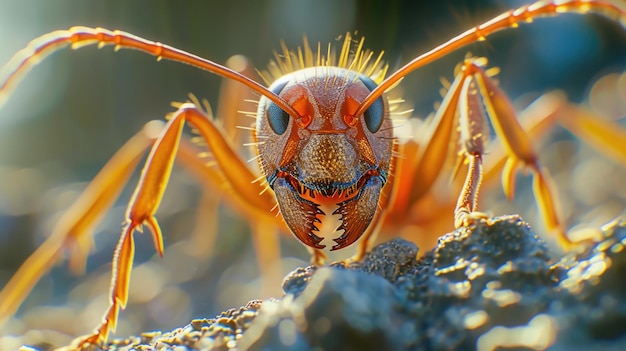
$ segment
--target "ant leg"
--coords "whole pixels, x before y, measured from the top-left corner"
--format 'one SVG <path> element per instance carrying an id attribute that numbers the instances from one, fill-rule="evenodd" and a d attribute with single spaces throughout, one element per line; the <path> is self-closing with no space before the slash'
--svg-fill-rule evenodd
<path id="1" fill-rule="evenodd" d="M 84 269 L 85 263 L 92 241 L 93 228 L 97 226 L 102 218 L 118 197 L 145 151 L 153 142 L 156 137 L 153 124 L 149 123 L 118 150 L 54 227 L 51 236 L 27 259 L 0 292 L 0 326 L 15 312 L 32 289 L 45 273 L 49 271 L 60 258 L 65 249 L 71 249 L 69 266 L 74 273 L 81 273 Z"/>
<path id="2" fill-rule="evenodd" d="M 185 103 L 173 114 L 160 136 L 154 143 L 142 172 L 141 177 L 127 208 L 126 217 L 127 224 L 124 228 L 114 255 L 111 288 L 110 305 L 104 316 L 101 324 L 93 333 L 76 341 L 79 348 L 88 344 L 98 344 L 106 340 L 110 331 L 116 326 L 120 308 L 125 308 L 127 301 L 130 277 L 134 252 L 134 241 L 133 234 L 135 229 L 141 230 L 144 223 L 150 227 L 156 250 L 161 256 L 163 252 L 163 237 L 155 216 L 167 184 L 180 143 L 184 122 L 189 122 L 197 129 L 213 153 L 222 172 L 235 193 L 248 200 L 247 204 L 258 212 L 265 208 L 269 211 L 273 198 L 269 193 L 264 197 L 260 192 L 259 185 L 253 182 L 255 176 L 237 156 L 220 131 L 202 110 L 193 104 Z"/>

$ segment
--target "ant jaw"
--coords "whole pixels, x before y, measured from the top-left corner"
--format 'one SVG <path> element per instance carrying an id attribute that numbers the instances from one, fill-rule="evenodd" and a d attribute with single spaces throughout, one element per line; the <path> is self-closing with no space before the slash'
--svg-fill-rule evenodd
<path id="1" fill-rule="evenodd" d="M 385 183 L 383 176 L 378 176 L 366 175 L 362 178 L 363 182 L 359 181 L 360 186 L 357 195 L 343 202 L 339 203 L 339 208 L 332 213 L 340 216 L 341 225 L 336 229 L 343 230 L 342 235 L 334 240 L 336 245 L 332 246 L 331 251 L 338 250 L 349 246 L 358 240 L 366 231 L 375 215 L 381 190 Z"/>
<path id="2" fill-rule="evenodd" d="M 280 177 L 275 179 L 273 187 L 281 213 L 291 231 L 303 244 L 316 249 L 322 249 L 326 246 L 319 243 L 324 239 L 312 233 L 315 231 L 319 233 L 319 229 L 316 224 L 321 222 L 316 215 L 326 215 L 320 208 L 318 204 L 301 197 L 298 192 L 286 178 Z"/>
<path id="3" fill-rule="evenodd" d="M 339 250 L 352 244 L 360 238 L 366 231 L 375 214 L 378 207 L 378 201 L 381 190 L 385 182 L 385 176 L 379 175 L 376 169 L 365 174 L 352 186 L 346 189 L 311 190 L 303 185 L 291 176 L 284 174 L 274 179 L 273 186 L 281 213 L 291 231 L 303 244 L 316 249 L 322 249 L 327 246 L 319 243 L 325 238 L 313 234 L 320 231 L 317 223 L 321 224 L 326 213 L 320 207 L 331 203 L 337 207 L 331 215 L 339 215 L 340 226 L 335 230 L 344 232 L 334 240 L 336 244 L 332 246 L 331 251 Z M 342 200 L 339 204 L 336 200 Z"/>

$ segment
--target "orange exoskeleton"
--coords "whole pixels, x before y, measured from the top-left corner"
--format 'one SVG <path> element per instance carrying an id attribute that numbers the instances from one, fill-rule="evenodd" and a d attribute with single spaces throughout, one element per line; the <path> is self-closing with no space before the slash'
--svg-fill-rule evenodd
<path id="1" fill-rule="evenodd" d="M 363 47 L 364 40 L 354 41 L 348 33 L 338 54 L 332 50 L 312 49 L 307 42 L 295 52 L 284 49 L 262 75 L 268 87 L 232 69 L 172 47 L 123 32 L 98 28 L 76 27 L 43 35 L 19 53 L 0 71 L 0 103 L 4 101 L 23 73 L 45 56 L 67 45 L 77 48 L 90 44 L 140 50 L 156 57 L 182 62 L 214 73 L 244 85 L 260 95 L 253 135 L 262 176 L 257 176 L 239 156 L 222 131 L 196 100 L 180 104 L 159 133 L 151 136 L 140 134 L 123 146 L 85 191 L 77 203 L 59 222 L 50 239 L 37 250 L 0 292 L 0 324 L 13 313 L 38 280 L 61 255 L 66 248 L 72 248 L 72 266 L 84 264 L 90 240 L 89 232 L 116 198 L 146 149 L 150 151 L 126 211 L 125 224 L 114 255 L 110 302 L 102 322 L 93 333 L 77 340 L 75 347 L 104 343 L 116 326 L 120 310 L 126 307 L 135 248 L 133 232 L 147 225 L 150 229 L 157 252 L 162 255 L 164 250 L 163 236 L 155 215 L 161 201 L 177 156 L 204 182 L 212 185 L 254 224 L 254 241 L 266 240 L 277 231 L 290 232 L 313 251 L 313 263 L 322 264 L 325 257 L 323 240 L 336 235 L 331 250 L 341 249 L 359 241 L 355 260 L 362 259 L 380 225 L 403 215 L 424 197 L 444 168 L 450 154 L 456 154 L 456 172 L 465 164 L 468 168 L 466 178 L 458 187 L 460 194 L 446 216 L 456 228 L 488 217 L 477 211 L 477 194 L 482 180 L 502 170 L 504 188 L 507 195 L 513 197 L 515 171 L 522 166 L 533 174 L 534 193 L 549 231 L 554 232 L 564 247 L 572 244 L 561 223 L 549 175 L 539 164 L 530 135 L 545 127 L 532 126 L 528 132 L 521 126 L 510 101 L 493 80 L 494 70 L 488 69 L 486 59 L 468 56 L 455 72 L 455 80 L 448 86 L 441 106 L 431 120 L 431 129 L 423 144 L 399 143 L 394 134 L 392 111 L 398 101 L 388 98 L 388 92 L 407 74 L 468 44 L 485 39 L 490 34 L 544 16 L 553 16 L 564 12 L 597 13 L 626 24 L 626 11 L 617 2 L 589 0 L 554 1 L 541 1 L 509 11 L 467 31 L 416 58 L 386 77 L 387 65 Z M 572 115 L 568 126 L 583 138 L 596 141 L 600 149 L 622 161 L 626 158 L 625 150 L 612 140 L 626 141 L 626 132 L 612 124 L 597 121 L 582 113 Z M 183 136 L 184 123 L 190 124 L 211 152 L 218 167 L 207 167 Z M 489 123 L 504 146 L 494 166 L 484 168 Z M 283 221 L 277 218 L 273 210 L 277 205 Z M 450 152 L 451 143 L 459 147 Z M 266 244 L 257 247 L 272 248 Z"/>

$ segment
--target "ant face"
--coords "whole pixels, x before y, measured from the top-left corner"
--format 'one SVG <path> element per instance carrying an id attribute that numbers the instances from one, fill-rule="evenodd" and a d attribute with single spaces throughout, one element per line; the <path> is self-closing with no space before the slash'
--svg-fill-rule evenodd
<path id="1" fill-rule="evenodd" d="M 298 117 L 293 118 L 271 101 L 262 98 L 259 104 L 256 134 L 261 166 L 269 185 L 275 192 L 281 212 L 292 232 L 305 244 L 314 248 L 324 248 L 320 243 L 323 238 L 314 234 L 330 209 L 341 216 L 339 229 L 344 231 L 333 250 L 348 246 L 360 237 L 371 221 L 376 211 L 380 191 L 386 182 L 390 164 L 393 140 L 391 123 L 387 100 L 381 96 L 360 116 L 354 116 L 360 104 L 377 84 L 368 76 L 342 68 L 321 66 L 299 70 L 283 77 L 270 86 L 270 90 L 282 98 L 298 113 Z M 359 209 L 355 215 L 351 209 Z"/>

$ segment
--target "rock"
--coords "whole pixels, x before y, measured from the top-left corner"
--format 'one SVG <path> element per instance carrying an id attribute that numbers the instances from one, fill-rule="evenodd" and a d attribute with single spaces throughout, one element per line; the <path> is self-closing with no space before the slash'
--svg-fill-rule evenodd
<path id="1" fill-rule="evenodd" d="M 290 350 L 297 349 L 308 350 L 321 345 L 328 350 L 362 350 L 366 349 L 389 350 L 400 350 L 402 346 L 399 330 L 403 323 L 404 316 L 400 312 L 403 301 L 396 294 L 396 290 L 390 282 L 379 276 L 333 267 L 324 267 L 317 270 L 302 293 L 297 297 L 289 295 L 280 302 L 264 304 L 254 324 L 242 339 L 239 345 L 240 349 L 267 350 Z"/>
<path id="2" fill-rule="evenodd" d="M 443 236 L 436 247 L 417 260 L 417 246 L 400 238 L 377 246 L 361 262 L 337 263 L 322 268 L 312 267 L 300 268 L 287 276 L 283 284 L 285 295 L 282 299 L 262 302 L 256 300 L 239 309 L 225 312 L 213 319 L 199 320 L 173 332 L 113 341 L 110 349 L 174 350 L 228 350 L 489 350 L 533 350 L 544 349 L 557 350 L 626 349 L 626 221 L 606 227 L 604 240 L 580 252 L 556 259 L 551 258 L 545 245 L 518 216 L 507 216 L 478 222 Z"/>
<path id="3" fill-rule="evenodd" d="M 626 349 L 626 222 L 612 224 L 606 231 L 606 239 L 575 257 L 564 257 L 555 266 L 562 269 L 558 289 L 562 294 L 560 301 L 554 301 L 550 306 L 549 312 L 558 321 L 559 331 L 552 349 L 557 350 L 577 350 Z"/>

